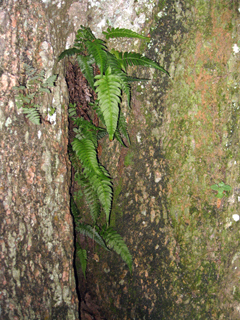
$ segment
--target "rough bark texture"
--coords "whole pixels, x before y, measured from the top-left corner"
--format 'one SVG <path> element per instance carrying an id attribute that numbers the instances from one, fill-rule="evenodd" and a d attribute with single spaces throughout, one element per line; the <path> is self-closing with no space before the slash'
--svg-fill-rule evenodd
<path id="1" fill-rule="evenodd" d="M 239 212 L 239 116 L 239 17 L 239 7 L 236 1 L 136 1 L 144 7 L 151 3 L 152 7 L 144 28 L 146 34 L 151 30 L 152 39 L 145 51 L 147 55 L 159 62 L 170 71 L 171 79 L 160 73 L 132 70 L 135 75 L 153 78 L 149 83 L 136 86 L 133 95 L 132 113 L 129 122 L 132 145 L 128 150 L 121 148 L 115 143 L 103 143 L 103 151 L 101 159 L 114 177 L 115 196 L 113 206 L 113 220 L 117 229 L 124 237 L 133 255 L 134 269 L 132 276 L 116 254 L 97 250 L 98 261 L 89 259 L 89 269 L 87 275 L 89 292 L 97 298 L 108 319 L 239 319 L 239 228 L 231 216 Z M 110 26 L 123 26 L 119 17 L 115 19 L 109 10 L 105 12 L 98 7 L 96 20 L 90 22 L 94 30 L 94 24 L 105 27 L 104 23 L 110 14 Z M 229 198 L 226 194 L 221 201 L 217 201 L 210 186 L 223 181 L 233 188 Z M 133 42 L 128 44 L 128 50 L 140 46 Z M 126 12 L 122 12 L 122 20 L 126 21 Z M 133 29 L 139 30 L 139 26 L 133 23 Z M 134 12 L 132 1 L 130 7 L 129 12 Z M 122 47 L 125 51 L 127 46 L 123 43 Z"/>
<path id="2" fill-rule="evenodd" d="M 107 253 L 95 247 L 96 259 L 89 259 L 85 288 L 101 306 L 107 319 L 239 319 L 240 302 L 239 275 L 240 262 L 239 245 L 239 228 L 231 216 L 239 213 L 240 192 L 239 163 L 239 13 L 240 9 L 237 1 L 221 0 L 202 1 L 188 0 L 184 1 L 116 0 L 65 1 L 0 1 L 1 37 L 0 41 L 2 94 L 0 126 L 1 130 L 1 202 L 2 236 L 1 285 L 2 317 L 6 319 L 77 319 L 77 303 L 72 265 L 73 231 L 69 208 L 67 161 L 66 153 L 67 135 L 66 101 L 67 93 L 62 67 L 56 65 L 56 57 L 65 47 L 73 44 L 74 34 L 80 25 L 89 25 L 98 37 L 106 26 L 125 27 L 151 34 L 149 46 L 138 41 L 121 42 L 122 50 L 141 50 L 169 70 L 171 78 L 157 72 L 132 69 L 133 74 L 151 78 L 151 82 L 136 85 L 133 92 L 132 111 L 128 118 L 132 144 L 128 151 L 114 143 L 103 143 L 102 161 L 114 177 L 113 224 L 124 237 L 133 255 L 134 269 L 131 275 L 121 260 L 113 253 Z M 46 95 L 41 112 L 46 115 L 48 103 L 57 108 L 56 124 L 33 126 L 16 110 L 10 88 L 17 83 L 23 61 L 37 68 L 59 74 L 57 85 L 51 96 Z M 223 181 L 232 186 L 232 193 L 216 203 L 211 185 Z M 116 41 L 109 43 L 116 48 Z"/>
<path id="3" fill-rule="evenodd" d="M 69 209 L 70 164 L 67 155 L 68 133 L 68 118 L 67 114 L 68 96 L 62 65 L 54 68 L 59 52 L 65 48 L 66 35 L 71 34 L 71 25 L 68 21 L 68 11 L 70 4 L 61 5 L 57 2 L 37 1 L 0 1 L 0 13 L 1 89 L 0 122 L 1 160 L 0 201 L 1 241 L 0 319 L 78 319 L 78 302 L 73 265 L 74 241 L 73 224 Z M 15 105 L 14 93 L 11 89 L 13 85 L 18 85 L 23 75 L 23 63 L 27 63 L 39 71 L 44 70 L 47 77 L 54 73 L 59 73 L 56 85 L 51 94 L 47 94 L 36 102 L 41 105 L 40 112 L 43 118 L 47 118 L 47 111 L 50 106 L 56 108 L 56 119 L 52 118 L 52 123 L 44 122 L 40 125 L 33 125 Z"/>

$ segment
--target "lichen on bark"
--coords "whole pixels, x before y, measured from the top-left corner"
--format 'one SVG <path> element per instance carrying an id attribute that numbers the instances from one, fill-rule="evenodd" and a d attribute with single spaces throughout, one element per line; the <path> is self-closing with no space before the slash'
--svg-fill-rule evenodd
<path id="1" fill-rule="evenodd" d="M 44 70 L 47 77 L 53 73 L 54 64 L 57 59 L 57 49 L 64 44 L 64 32 L 72 31 L 67 21 L 67 10 L 64 15 L 57 5 L 46 8 L 42 1 L 4 1 L 0 9 L 1 25 L 1 43 L 5 43 L 1 57 L 1 116 L 1 185 L 0 189 L 1 217 L 1 295 L 1 319 L 78 319 L 78 300 L 76 291 L 73 264 L 74 239 L 72 218 L 69 209 L 70 165 L 67 154 L 68 134 L 67 130 L 68 124 L 67 108 L 68 100 L 67 90 L 62 65 L 55 71 L 59 74 L 56 87 L 52 89 L 52 93 L 45 95 L 43 99 L 35 102 L 41 105 L 40 111 L 42 115 L 46 117 L 49 106 L 55 107 L 57 115 L 55 123 L 44 122 L 38 126 L 33 124 L 25 118 L 21 110 L 16 109 L 14 93 L 11 89 L 13 85 L 19 85 L 23 70 L 23 63 L 27 63 L 39 71 Z M 56 25 L 56 20 L 60 15 L 63 20 Z M 61 38 L 55 38 L 54 29 L 57 36 L 61 33 Z M 49 19 L 50 14 L 55 20 Z"/>

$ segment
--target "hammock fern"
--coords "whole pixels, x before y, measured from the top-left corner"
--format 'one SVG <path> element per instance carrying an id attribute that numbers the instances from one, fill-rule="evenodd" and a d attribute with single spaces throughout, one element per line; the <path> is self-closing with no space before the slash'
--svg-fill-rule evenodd
<path id="1" fill-rule="evenodd" d="M 70 156 L 75 172 L 75 180 L 82 187 L 86 202 L 90 210 L 90 214 L 93 224 L 81 222 L 80 213 L 73 199 L 71 199 L 71 210 L 74 218 L 76 231 L 93 239 L 101 246 L 108 250 L 113 249 L 127 264 L 130 270 L 132 270 L 132 257 L 122 237 L 111 227 L 109 227 L 113 194 L 112 181 L 108 172 L 100 163 L 98 157 L 98 141 L 108 134 L 110 141 L 115 138 L 124 146 L 129 145 L 130 141 L 128 133 L 126 120 L 120 106 L 123 92 L 126 94 L 128 105 L 130 107 L 130 83 L 134 81 L 147 80 L 127 76 L 127 70 L 128 66 L 140 66 L 153 68 L 167 74 L 169 74 L 164 68 L 154 61 L 140 54 L 132 52 L 121 52 L 114 50 L 108 51 L 107 45 L 105 41 L 101 39 L 97 39 L 89 28 L 81 26 L 77 33 L 73 48 L 67 49 L 60 54 L 59 59 L 60 60 L 67 56 L 71 56 L 75 55 L 79 66 L 93 93 L 91 102 L 88 102 L 88 106 L 91 110 L 86 117 L 78 117 L 76 108 L 76 104 L 69 104 L 69 116 L 73 124 L 73 131 L 75 136 L 71 141 Z M 145 39 L 150 39 L 126 28 L 108 28 L 104 34 L 106 39 L 122 37 Z M 76 252 L 79 257 L 84 275 L 86 271 L 87 255 L 87 251 L 77 245 Z M 97 116 L 102 126 L 97 125 L 92 119 L 93 112 Z M 105 214 L 106 224 L 101 225 L 102 217 L 101 213 Z"/>

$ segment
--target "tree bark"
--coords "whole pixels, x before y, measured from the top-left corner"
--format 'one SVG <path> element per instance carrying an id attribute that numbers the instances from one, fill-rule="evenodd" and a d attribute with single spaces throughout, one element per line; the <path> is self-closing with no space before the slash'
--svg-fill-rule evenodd
<path id="1" fill-rule="evenodd" d="M 132 144 L 127 151 L 114 142 L 104 144 L 101 160 L 109 170 L 114 179 L 115 194 L 112 217 L 118 232 L 123 236 L 133 256 L 134 268 L 132 276 L 116 254 L 95 249 L 99 258 L 98 262 L 89 259 L 89 268 L 87 274 L 89 292 L 98 299 L 98 304 L 102 306 L 107 319 L 239 319 L 239 313 L 239 259 L 238 248 L 239 228 L 232 218 L 232 214 L 239 214 L 239 136 L 239 93 L 239 19 L 239 9 L 236 1 L 155 1 L 156 6 L 143 28 L 146 35 L 152 29 L 151 40 L 144 53 L 165 67 L 170 73 L 170 78 L 158 72 L 138 71 L 134 68 L 134 75 L 152 80 L 135 86 L 132 95 L 132 113 L 129 118 L 129 128 Z M 222 181 L 232 187 L 232 193 L 217 201 L 211 186 Z M 110 19 L 111 26 L 124 27 L 121 22 L 127 21 L 123 11 L 121 19 Z M 126 47 L 122 43 L 123 50 L 137 49 L 133 42 Z M 106 16 L 98 9 L 98 16 L 102 17 L 101 23 Z M 139 27 L 133 22 L 132 29 Z M 93 22 L 100 25 L 100 19 Z"/>
<path id="2" fill-rule="evenodd" d="M 1 302 L 0 319 L 78 319 L 78 302 L 73 265 L 74 243 L 73 223 L 69 208 L 70 165 L 67 154 L 68 136 L 68 117 L 67 113 L 68 99 L 68 94 L 64 77 L 64 70 L 61 64 L 56 65 L 58 54 L 65 49 L 67 38 L 73 28 L 68 21 L 68 12 L 71 2 L 61 6 L 47 1 L 15 1 L 0 1 L 0 10 L 1 92 L 0 118 L 1 164 L 0 209 L 1 231 L 1 265 L 0 298 Z M 35 102 L 41 105 L 40 112 L 43 118 L 41 125 L 35 125 L 26 118 L 20 109 L 16 109 L 15 100 L 16 92 L 12 91 L 12 86 L 21 84 L 24 62 L 39 71 L 44 70 L 47 78 L 52 74 L 58 74 L 57 82 L 51 93 L 46 94 Z M 51 123 L 47 121 L 47 112 L 50 106 L 56 108 L 56 119 L 52 118 Z"/>

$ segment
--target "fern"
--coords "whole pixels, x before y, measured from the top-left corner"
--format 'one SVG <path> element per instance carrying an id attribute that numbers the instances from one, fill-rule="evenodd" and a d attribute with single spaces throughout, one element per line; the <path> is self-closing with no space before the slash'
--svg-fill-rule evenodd
<path id="1" fill-rule="evenodd" d="M 113 192 L 112 180 L 108 172 L 99 162 L 97 149 L 99 144 L 99 140 L 108 135 L 111 142 L 114 138 L 124 146 L 131 144 L 128 133 L 126 120 L 120 106 L 123 92 L 126 94 L 128 105 L 130 108 L 131 90 L 130 83 L 135 81 L 148 80 L 127 76 L 127 70 L 128 66 L 141 66 L 154 68 L 168 74 L 164 68 L 154 61 L 140 54 L 131 52 L 108 51 L 105 41 L 96 38 L 89 27 L 82 26 L 77 32 L 74 47 L 66 50 L 60 54 L 59 59 L 60 60 L 67 56 L 76 55 L 76 59 L 80 68 L 90 87 L 95 91 L 88 106 L 92 111 L 87 114 L 86 119 L 77 116 L 77 108 L 81 108 L 78 102 L 78 107 L 74 104 L 69 104 L 69 116 L 73 125 L 73 132 L 75 136 L 69 148 L 69 153 L 73 168 L 75 169 L 74 179 L 81 187 L 87 204 L 89 208 L 93 225 L 86 224 L 80 220 L 80 214 L 76 204 L 71 201 L 71 211 L 74 217 L 76 231 L 88 236 L 93 239 L 100 245 L 106 249 L 113 249 L 127 264 L 131 272 L 132 269 L 132 257 L 125 243 L 120 235 L 113 229 L 109 227 L 112 204 Z M 126 37 L 130 38 L 149 39 L 133 31 L 122 28 L 108 28 L 106 32 L 103 32 L 107 39 L 111 38 Z M 85 277 L 87 258 L 86 251 L 77 245 L 77 254 L 79 257 Z M 98 225 L 100 219 L 104 213 L 106 222 L 102 227 Z M 43 85 L 41 91 L 47 93 L 48 86 Z M 94 76 L 94 71 L 96 75 L 96 65 L 101 73 Z M 54 79 L 49 79 L 48 85 L 52 84 Z M 29 69 L 29 73 L 35 76 L 33 70 Z M 95 113 L 94 121 L 90 118 Z M 95 119 L 97 113 L 98 120 Z M 101 126 L 95 124 L 99 122 Z"/>
<path id="2" fill-rule="evenodd" d="M 111 74 L 111 70 L 109 66 L 104 76 L 99 75 L 94 78 L 99 80 L 95 81 L 96 91 L 98 95 L 100 108 L 103 114 L 104 119 L 109 135 L 109 139 L 112 140 L 116 129 L 118 120 L 119 112 L 119 106 L 121 94 L 121 83 L 118 76 L 114 74 Z"/>
<path id="3" fill-rule="evenodd" d="M 76 54 L 81 54 L 82 52 L 82 50 L 80 49 L 78 49 L 74 47 L 73 48 L 67 49 L 60 54 L 58 58 L 59 61 L 63 59 L 66 56 L 72 56 Z"/>
<path id="4" fill-rule="evenodd" d="M 84 187 L 84 193 L 86 201 L 88 205 L 93 222 L 95 224 L 101 212 L 101 205 L 99 200 L 98 195 L 95 189 L 93 188 L 88 179 L 84 180 L 86 181 Z"/>
<path id="5" fill-rule="evenodd" d="M 94 59 L 88 56 L 78 55 L 77 58 L 78 63 L 81 70 L 91 87 L 93 90 L 94 86 L 94 77 L 92 64 L 94 63 Z"/>
<path id="6" fill-rule="evenodd" d="M 101 231 L 100 234 L 105 241 L 107 245 L 110 249 L 112 249 L 118 254 L 121 256 L 122 260 L 126 262 L 129 268 L 130 272 L 132 272 L 132 257 L 129 251 L 127 246 L 121 236 L 112 228 L 111 227 L 107 228 L 104 226 Z"/>
<path id="7" fill-rule="evenodd" d="M 152 60 L 140 54 L 133 52 L 124 52 L 124 53 L 114 50 L 112 50 L 112 52 L 116 57 L 124 70 L 126 71 L 128 65 L 132 66 L 133 65 L 149 67 L 151 67 L 161 71 L 169 75 L 169 73 L 162 67 L 158 64 Z"/>
<path id="8" fill-rule="evenodd" d="M 119 131 L 123 137 L 124 137 L 127 141 L 130 146 L 130 141 L 127 129 L 127 125 L 126 120 L 121 110 L 120 109 L 120 114 L 119 118 L 118 127 Z"/>
<path id="9" fill-rule="evenodd" d="M 102 238 L 97 231 L 96 228 L 92 227 L 91 225 L 79 223 L 80 224 L 76 227 L 76 231 L 80 232 L 83 235 L 85 235 L 89 237 L 95 241 L 97 243 L 104 248 L 104 249 L 109 250 L 106 245 Z"/>
<path id="10" fill-rule="evenodd" d="M 95 39 L 96 39 L 94 35 L 89 27 L 85 27 L 81 25 L 81 27 L 77 32 L 75 42 L 74 46 L 75 45 L 77 45 L 83 43 L 88 40 L 91 41 Z"/>
<path id="11" fill-rule="evenodd" d="M 74 124 L 78 126 L 78 130 L 84 138 L 88 139 L 92 141 L 95 147 L 97 147 L 97 133 L 98 129 L 92 122 L 88 121 L 83 118 L 77 118 L 75 119 L 74 120 Z"/>
<path id="12" fill-rule="evenodd" d="M 106 48 L 105 43 L 103 40 L 99 39 L 96 39 L 92 41 L 86 41 L 86 46 L 88 50 L 89 55 L 93 57 L 100 70 L 100 71 L 102 75 L 105 70 L 107 58 Z"/>
<path id="13" fill-rule="evenodd" d="M 23 108 L 23 112 L 30 121 L 34 124 L 35 124 L 39 125 L 40 123 L 40 116 L 39 112 L 37 108 L 37 106 L 33 107 L 35 108 Z"/>
<path id="14" fill-rule="evenodd" d="M 71 118 L 75 118 L 77 115 L 76 108 L 76 104 L 71 104 L 70 102 L 68 111 L 69 113 L 69 117 Z"/>
<path id="15" fill-rule="evenodd" d="M 121 37 L 134 38 L 145 39 L 149 40 L 149 38 L 141 35 L 131 30 L 122 28 L 109 28 L 108 27 L 107 32 L 102 32 L 106 37 L 106 39 L 113 38 Z"/>
<path id="16" fill-rule="evenodd" d="M 86 278 L 86 274 L 87 260 L 87 252 L 86 250 L 81 248 L 79 244 L 77 242 L 76 247 L 76 254 L 80 261 L 81 267 L 82 270 L 85 278 Z"/>
<path id="17" fill-rule="evenodd" d="M 44 77 L 44 72 L 43 70 L 38 73 L 36 69 L 24 63 L 24 67 L 26 76 L 26 86 L 21 85 L 19 86 L 13 86 L 13 90 L 19 91 L 15 98 L 17 108 L 22 108 L 23 112 L 30 121 L 34 124 L 40 125 L 41 120 L 40 122 L 41 116 L 38 109 L 41 107 L 35 104 L 35 98 L 42 95 L 44 92 L 49 93 L 51 92 L 49 88 L 54 87 L 56 79 L 57 79 L 57 75 L 53 75 L 49 77 L 46 81 Z M 55 111 L 55 108 L 49 107 L 50 112 Z"/>
<path id="18" fill-rule="evenodd" d="M 75 228 L 75 230 L 79 232 L 83 235 L 85 235 L 91 238 L 92 239 L 101 246 L 107 250 L 108 250 L 105 243 L 100 235 L 98 231 L 98 228 L 92 227 L 91 225 L 83 223 L 80 222 L 80 213 L 72 197 L 71 196 L 70 209 L 71 207 L 71 212 L 74 218 Z"/>
<path id="19" fill-rule="evenodd" d="M 102 175 L 101 169 L 100 171 L 99 169 L 99 165 L 97 159 L 97 155 L 94 144 L 91 140 L 87 139 L 83 139 L 79 140 L 80 139 L 75 138 L 72 144 L 73 149 L 76 153 L 85 169 L 90 172 L 94 172 L 97 175 Z"/>

